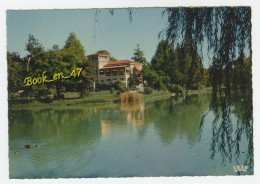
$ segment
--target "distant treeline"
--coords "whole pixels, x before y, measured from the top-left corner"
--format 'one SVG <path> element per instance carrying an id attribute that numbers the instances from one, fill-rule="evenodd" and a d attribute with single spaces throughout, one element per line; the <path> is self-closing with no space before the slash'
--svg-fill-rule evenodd
<path id="1" fill-rule="evenodd" d="M 87 97 L 93 89 L 94 76 L 93 74 L 94 68 L 86 57 L 84 49 L 82 45 L 74 33 L 70 33 L 64 47 L 60 49 L 58 45 L 53 45 L 52 49 L 46 51 L 43 47 L 33 35 L 29 35 L 28 43 L 26 43 L 26 48 L 28 55 L 23 58 L 16 52 L 13 53 L 7 52 L 8 70 L 8 85 L 9 97 L 15 94 L 27 98 L 34 97 L 38 99 L 51 95 L 56 99 L 60 99 L 64 97 L 63 92 L 79 92 L 81 97 Z M 224 68 L 229 67 L 229 72 L 228 79 L 232 89 L 245 89 L 250 87 L 251 81 L 251 61 L 242 54 L 236 61 L 229 62 L 228 66 L 219 65 L 215 59 L 209 69 L 203 68 L 202 59 L 196 50 L 191 47 L 186 48 L 178 45 L 174 48 L 166 40 L 162 40 L 158 45 L 154 56 L 150 62 L 147 62 L 144 56 L 144 52 L 139 49 L 139 44 L 135 50 L 132 59 L 143 64 L 143 68 L 141 75 L 134 73 L 130 76 L 129 83 L 129 89 L 123 89 L 125 85 L 115 83 L 120 87 L 115 88 L 113 83 L 109 88 L 110 84 L 106 84 L 106 88 L 112 90 L 118 90 L 117 95 L 128 90 L 132 90 L 135 86 L 144 83 L 144 93 L 151 93 L 153 89 L 160 90 L 168 90 L 178 94 L 190 90 L 194 90 L 213 85 L 215 87 L 222 88 L 224 77 Z M 35 79 L 43 77 L 43 72 L 46 71 L 45 75 L 50 79 L 57 74 L 60 76 L 71 76 L 72 70 L 82 68 L 80 76 L 72 77 L 67 80 L 55 80 L 50 83 L 43 83 L 36 85 L 25 86 L 25 79 L 30 77 Z"/>
<path id="2" fill-rule="evenodd" d="M 156 51 L 155 55 L 152 59 L 151 63 L 145 63 L 143 71 L 143 79 L 147 82 L 147 86 L 158 90 L 166 88 L 173 92 L 181 92 L 185 89 L 186 91 L 191 90 L 196 90 L 205 87 L 214 86 L 218 86 L 218 88 L 222 88 L 225 82 L 229 82 L 229 85 L 224 86 L 229 86 L 233 90 L 245 90 L 251 88 L 251 80 L 252 76 L 251 71 L 251 60 L 245 57 L 245 54 L 243 53 L 235 60 L 229 63 L 225 66 L 223 61 L 218 61 L 214 59 L 209 69 L 203 68 L 202 60 L 196 49 L 192 47 L 184 47 L 177 44 L 175 50 L 166 40 L 162 40 L 159 44 Z M 228 75 L 225 75 L 225 71 L 227 70 L 227 66 L 229 70 Z"/>
<path id="3" fill-rule="evenodd" d="M 85 55 L 84 49 L 82 45 L 74 33 L 71 33 L 65 43 L 64 47 L 60 49 L 58 45 L 54 45 L 51 50 L 46 51 L 43 47 L 33 35 L 29 35 L 28 43 L 26 45 L 26 49 L 29 54 L 23 58 L 20 57 L 18 53 L 7 53 L 8 67 L 8 88 L 9 94 L 14 94 L 20 93 L 20 95 L 27 98 L 34 97 L 39 99 L 44 96 L 53 95 L 56 99 L 63 98 L 63 92 L 72 91 L 80 92 L 81 97 L 88 96 L 93 87 L 93 82 L 94 78 L 93 73 L 93 67 L 87 59 Z M 27 77 L 36 78 L 42 77 L 42 74 L 45 70 L 49 80 L 52 79 L 55 74 L 61 74 L 61 72 L 63 76 L 70 76 L 73 70 L 78 68 L 82 68 L 80 75 L 80 77 L 76 78 L 73 77 L 67 80 L 56 80 L 51 83 L 44 83 L 36 85 L 25 86 L 25 80 Z"/>

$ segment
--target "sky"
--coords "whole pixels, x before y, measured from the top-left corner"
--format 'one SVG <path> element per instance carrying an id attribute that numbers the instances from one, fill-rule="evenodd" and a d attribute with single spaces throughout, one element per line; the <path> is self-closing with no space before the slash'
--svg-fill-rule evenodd
<path id="1" fill-rule="evenodd" d="M 132 58 L 138 43 L 140 45 L 140 49 L 144 51 L 144 55 L 149 63 L 154 55 L 160 39 L 158 39 L 158 33 L 166 28 L 167 20 L 167 16 L 162 16 L 162 8 L 142 8 L 138 9 L 132 9 L 132 22 L 129 21 L 129 15 L 127 9 L 114 9 L 113 17 L 109 12 L 109 9 L 55 10 L 11 10 L 7 11 L 7 50 L 10 52 L 18 52 L 22 58 L 29 53 L 25 50 L 25 45 L 28 41 L 29 34 L 34 35 L 46 50 L 51 49 L 54 44 L 58 44 L 60 49 L 64 46 L 70 32 L 74 32 L 84 48 L 86 55 L 94 53 L 99 50 L 106 50 L 110 52 L 112 56 L 119 60 L 130 59 Z"/>

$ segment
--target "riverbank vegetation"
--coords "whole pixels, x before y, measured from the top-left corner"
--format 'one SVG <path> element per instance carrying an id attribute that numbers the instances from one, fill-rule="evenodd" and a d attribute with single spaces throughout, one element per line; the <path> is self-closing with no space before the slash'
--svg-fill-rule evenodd
<path id="1" fill-rule="evenodd" d="M 53 45 L 53 49 L 45 50 L 41 43 L 32 35 L 29 35 L 28 42 L 25 49 L 29 52 L 23 59 L 17 52 L 12 53 L 7 52 L 8 72 L 8 96 L 10 104 L 20 103 L 24 103 L 37 100 L 40 103 L 61 103 L 60 101 L 72 100 L 100 103 L 111 101 L 124 101 L 129 97 L 130 91 L 136 91 L 136 86 L 143 84 L 144 100 L 146 95 L 152 94 L 156 91 L 161 91 L 160 93 L 167 91 L 176 95 L 186 95 L 193 92 L 193 90 L 200 90 L 206 87 L 212 86 L 214 99 L 219 94 L 225 93 L 225 96 L 229 95 L 235 91 L 252 91 L 251 56 L 246 57 L 243 51 L 246 45 L 243 39 L 251 40 L 250 36 L 238 31 L 233 31 L 224 23 L 218 23 L 224 30 L 220 33 L 216 29 L 210 30 L 221 36 L 214 38 L 208 30 L 212 17 L 217 15 L 220 19 L 224 15 L 229 16 L 234 15 L 238 21 L 240 19 L 236 16 L 240 10 L 248 17 L 249 9 L 215 8 L 180 8 L 174 9 L 169 8 L 164 12 L 169 17 L 168 22 L 168 26 L 165 33 L 166 38 L 160 40 L 151 62 L 147 61 L 144 53 L 138 44 L 131 59 L 144 65 L 141 74 L 132 73 L 129 79 L 129 85 L 127 89 L 121 81 L 114 81 L 110 83 L 96 84 L 96 88 L 94 88 L 94 67 L 86 57 L 85 51 L 81 43 L 74 33 L 70 33 L 62 49 L 57 45 Z M 78 68 L 82 68 L 79 78 L 69 77 L 69 79 L 55 80 L 49 83 L 44 83 L 26 86 L 23 80 L 29 77 L 36 79 L 44 77 L 40 75 L 46 70 L 46 75 L 51 80 L 57 73 L 64 76 L 71 76 L 71 71 Z M 208 50 L 213 52 L 213 61 L 209 68 L 204 67 L 202 61 L 202 53 L 198 46 L 202 45 L 203 37 L 207 37 L 210 44 Z M 243 18 L 243 23 L 237 22 L 233 26 L 238 26 L 238 30 L 242 27 L 249 31 L 248 24 L 251 22 Z M 110 91 L 111 96 L 107 99 L 101 94 L 97 99 L 92 91 L 103 93 L 104 89 Z M 230 32 L 240 39 L 239 44 L 230 37 L 225 38 Z M 77 98 L 70 98 L 66 96 L 72 92 L 78 95 Z M 222 40 L 221 45 L 215 48 L 214 44 L 221 44 L 215 40 Z M 203 27 L 197 27 L 200 25 L 206 25 Z M 177 22 L 170 22 L 175 19 Z M 208 18 L 208 23 L 204 18 Z M 179 39 L 178 35 L 183 37 Z M 247 43 L 250 48 L 250 42 Z M 102 52 L 108 52 L 103 49 Z M 236 50 L 238 54 L 234 54 Z M 180 26 L 184 23 L 185 26 Z"/>

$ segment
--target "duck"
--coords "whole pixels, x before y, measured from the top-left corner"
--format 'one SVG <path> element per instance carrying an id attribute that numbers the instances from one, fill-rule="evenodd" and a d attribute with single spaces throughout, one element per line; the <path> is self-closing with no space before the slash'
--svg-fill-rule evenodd
<path id="1" fill-rule="evenodd" d="M 28 144 L 23 146 L 26 148 L 31 148 L 38 147 L 38 145 L 34 145 Z"/>

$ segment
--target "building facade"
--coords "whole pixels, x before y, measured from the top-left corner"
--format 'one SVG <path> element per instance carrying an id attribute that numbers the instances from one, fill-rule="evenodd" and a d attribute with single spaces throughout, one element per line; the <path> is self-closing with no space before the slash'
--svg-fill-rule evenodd
<path id="1" fill-rule="evenodd" d="M 101 83 L 99 84 L 112 82 L 120 79 L 128 88 L 129 82 L 129 78 L 134 72 L 136 73 L 140 73 L 142 69 L 143 65 L 140 63 L 129 60 L 111 61 L 110 62 L 110 58 L 109 54 L 101 53 L 93 53 L 95 54 L 88 55 L 87 58 L 94 64 L 95 68 L 95 77 L 96 83 Z"/>

